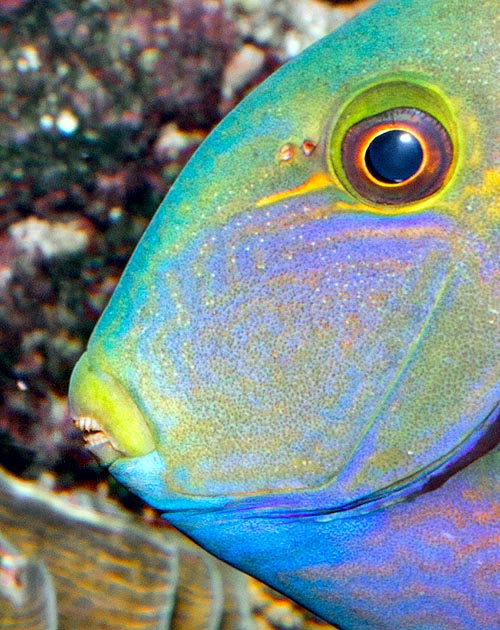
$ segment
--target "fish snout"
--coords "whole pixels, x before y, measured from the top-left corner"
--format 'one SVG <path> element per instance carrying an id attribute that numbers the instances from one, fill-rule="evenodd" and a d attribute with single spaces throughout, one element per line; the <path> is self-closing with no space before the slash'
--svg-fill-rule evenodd
<path id="1" fill-rule="evenodd" d="M 77 363 L 70 382 L 69 398 L 70 410 L 74 426 L 83 433 L 83 439 L 88 450 L 104 465 L 110 465 L 119 458 L 128 457 L 138 457 L 150 453 L 155 447 L 152 433 L 144 416 L 131 395 L 119 380 L 109 374 L 93 368 L 88 353 L 85 353 Z"/>

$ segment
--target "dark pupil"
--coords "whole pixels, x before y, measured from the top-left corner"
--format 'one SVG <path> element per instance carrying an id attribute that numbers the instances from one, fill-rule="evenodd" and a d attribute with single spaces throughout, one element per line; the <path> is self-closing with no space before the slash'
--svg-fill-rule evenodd
<path id="1" fill-rule="evenodd" d="M 374 138 L 367 150 L 365 156 L 366 165 L 371 175 L 381 182 L 393 184 L 403 182 L 413 176 L 420 168 L 423 158 L 423 150 L 417 138 L 407 131 L 401 130 L 388 130 Z"/>

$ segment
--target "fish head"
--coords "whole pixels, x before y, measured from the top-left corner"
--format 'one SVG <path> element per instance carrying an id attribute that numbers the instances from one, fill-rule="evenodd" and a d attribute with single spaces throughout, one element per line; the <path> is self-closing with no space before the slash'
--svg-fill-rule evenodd
<path id="1" fill-rule="evenodd" d="M 385 1 L 302 53 L 251 93 L 204 142 L 167 195 L 133 256 L 74 373 L 70 390 L 72 413 L 94 451 L 121 481 L 159 509 L 237 509 L 271 513 L 332 512 L 398 499 L 489 447 L 498 413 L 498 312 L 500 152 L 497 9 L 492 1 L 471 12 L 469 2 L 452 1 L 453 11 L 441 12 L 434 2 L 407 2 Z M 481 41 L 467 36 L 480 30 Z"/>

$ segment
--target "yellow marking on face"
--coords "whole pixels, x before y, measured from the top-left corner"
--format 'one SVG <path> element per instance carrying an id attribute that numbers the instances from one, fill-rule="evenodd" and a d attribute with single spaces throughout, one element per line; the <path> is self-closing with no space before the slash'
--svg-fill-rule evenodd
<path id="1" fill-rule="evenodd" d="M 496 223 L 500 220 L 500 171 L 493 169 L 487 169 L 484 173 L 484 180 L 482 190 L 481 192 L 486 195 L 494 197 L 493 198 L 492 202 L 488 204 L 486 216 L 487 222 Z"/>
<path id="2" fill-rule="evenodd" d="M 334 210 L 350 212 L 360 212 L 381 215 L 389 215 L 414 213 L 421 212 L 427 208 L 434 208 L 436 203 L 436 197 L 441 193 L 437 193 L 429 198 L 425 198 L 420 200 L 399 206 L 370 205 L 365 203 L 358 199 L 354 199 L 352 202 L 336 201 Z M 311 193 L 331 187 L 337 187 L 330 177 L 325 173 L 322 172 L 314 174 L 302 184 L 293 188 L 277 192 L 259 199 L 255 204 L 257 208 L 261 208 L 277 202 L 285 200 L 301 195 Z"/>
<path id="3" fill-rule="evenodd" d="M 263 197 L 256 202 L 256 207 L 263 207 L 282 200 L 323 189 L 332 185 L 332 179 L 324 173 L 316 173 L 299 186 Z"/>

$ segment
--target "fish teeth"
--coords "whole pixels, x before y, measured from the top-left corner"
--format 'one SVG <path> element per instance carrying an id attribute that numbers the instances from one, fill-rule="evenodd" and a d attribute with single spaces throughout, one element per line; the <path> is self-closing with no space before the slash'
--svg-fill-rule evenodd
<path id="1" fill-rule="evenodd" d="M 116 452 L 117 456 L 121 453 L 121 451 L 111 438 L 101 426 L 94 418 L 87 416 L 82 416 L 73 419 L 73 424 L 75 428 L 81 431 L 83 435 L 83 439 L 85 446 L 93 452 L 93 449 L 107 445 L 114 451 Z"/>
<path id="2" fill-rule="evenodd" d="M 79 417 L 74 419 L 73 423 L 76 428 L 84 432 L 101 432 L 102 429 L 98 422 L 93 418 L 89 417 Z"/>
<path id="3" fill-rule="evenodd" d="M 84 436 L 84 440 L 87 446 L 95 446 L 103 443 L 110 442 L 109 437 L 105 433 L 101 431 L 97 431 Z"/>

